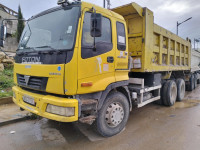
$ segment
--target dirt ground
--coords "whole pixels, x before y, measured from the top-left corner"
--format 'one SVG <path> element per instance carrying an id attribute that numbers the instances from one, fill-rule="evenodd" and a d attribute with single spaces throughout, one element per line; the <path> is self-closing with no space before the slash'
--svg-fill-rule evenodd
<path id="1" fill-rule="evenodd" d="M 196 90 L 191 93 L 187 93 L 184 102 L 178 102 L 172 107 L 167 107 L 151 104 L 139 109 L 135 109 L 131 114 L 125 130 L 121 133 L 111 138 L 102 138 L 94 134 L 91 128 L 74 123 L 59 123 L 45 119 L 39 120 L 31 120 L 10 125 L 1 127 L 0 130 L 0 150 L 66 150 L 107 150 L 105 149 L 114 150 L 200 150 L 200 86 Z M 15 134 L 11 134 L 13 130 Z"/>

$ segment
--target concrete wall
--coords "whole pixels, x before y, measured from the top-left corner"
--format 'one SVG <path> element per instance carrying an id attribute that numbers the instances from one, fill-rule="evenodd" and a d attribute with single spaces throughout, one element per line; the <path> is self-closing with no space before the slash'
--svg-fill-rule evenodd
<path id="1" fill-rule="evenodd" d="M 8 26 L 7 27 L 7 33 L 10 34 L 14 34 L 17 30 L 17 21 L 4 21 L 4 25 Z M 14 16 L 9 14 L 6 12 L 2 10 L 0 10 L 0 23 L 2 23 L 2 20 L 5 19 L 16 19 L 18 18 Z"/>
<path id="2" fill-rule="evenodd" d="M 5 51 L 16 52 L 18 45 L 18 43 L 15 37 L 11 37 L 11 35 L 16 33 L 17 29 L 17 25 L 18 21 L 16 20 L 12 20 L 10 21 L 4 21 L 4 25 L 6 25 L 7 29 L 7 38 L 4 44 L 4 46 L 3 50 Z M 1 24 L 3 19 L 17 19 L 17 17 L 12 15 L 13 14 L 10 14 L 1 9 L 0 10 L 0 24 Z"/>
<path id="3" fill-rule="evenodd" d="M 9 52 L 16 52 L 16 51 L 18 47 L 18 43 L 16 38 L 14 37 L 7 37 L 5 43 L 4 42 L 4 46 L 3 50 Z"/>

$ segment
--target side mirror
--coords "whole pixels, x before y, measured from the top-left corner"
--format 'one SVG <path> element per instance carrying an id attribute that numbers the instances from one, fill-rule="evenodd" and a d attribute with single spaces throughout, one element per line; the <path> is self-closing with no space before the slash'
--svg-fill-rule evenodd
<path id="1" fill-rule="evenodd" d="M 101 37 L 102 33 L 102 15 L 97 13 L 92 13 L 91 16 L 91 29 L 90 33 L 92 37 Z"/>
<path id="2" fill-rule="evenodd" d="M 0 46 L 3 47 L 4 46 L 4 42 L 6 38 L 7 30 L 6 26 L 2 25 L 1 27 L 0 34 Z"/>

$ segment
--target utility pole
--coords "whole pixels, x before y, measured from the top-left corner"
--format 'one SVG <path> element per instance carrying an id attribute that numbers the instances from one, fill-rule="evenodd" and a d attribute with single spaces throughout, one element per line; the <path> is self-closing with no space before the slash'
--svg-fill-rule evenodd
<path id="1" fill-rule="evenodd" d="M 195 45 L 197 42 L 197 51 L 198 49 L 198 43 L 200 42 L 200 38 L 196 39 L 194 37 L 194 51 L 195 49 Z"/>
<path id="2" fill-rule="evenodd" d="M 179 24 L 177 20 L 177 36 L 178 34 L 178 28 Z"/>
<path id="3" fill-rule="evenodd" d="M 106 0 L 103 0 L 103 5 L 104 9 L 105 7 L 106 3 L 105 5 L 106 1 L 105 3 Z"/>
<path id="4" fill-rule="evenodd" d="M 107 9 L 110 9 L 111 7 L 111 5 L 110 0 L 103 0 L 103 7 L 106 8 L 106 1 L 107 3 Z"/>
<path id="5" fill-rule="evenodd" d="M 178 34 L 178 27 L 185 22 L 189 21 L 189 20 L 193 18 L 191 17 L 189 18 L 184 21 L 180 23 L 177 21 L 177 36 Z"/>
<path id="6" fill-rule="evenodd" d="M 110 9 L 111 7 L 111 5 L 110 0 L 107 0 L 107 9 Z"/>

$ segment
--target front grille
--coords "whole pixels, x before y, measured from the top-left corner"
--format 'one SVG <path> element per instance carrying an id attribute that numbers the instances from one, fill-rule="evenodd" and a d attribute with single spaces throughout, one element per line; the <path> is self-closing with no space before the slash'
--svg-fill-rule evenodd
<path id="1" fill-rule="evenodd" d="M 18 85 L 24 87 L 37 90 L 45 91 L 46 89 L 46 87 L 48 79 L 47 77 L 40 77 L 32 76 L 28 77 L 28 83 L 25 78 L 26 77 L 25 75 L 17 74 L 17 79 Z"/>

